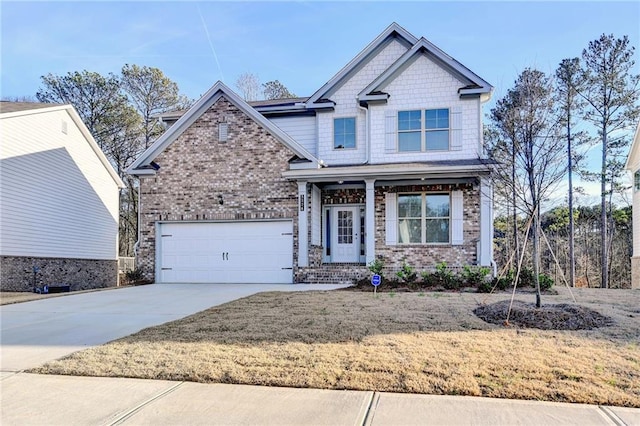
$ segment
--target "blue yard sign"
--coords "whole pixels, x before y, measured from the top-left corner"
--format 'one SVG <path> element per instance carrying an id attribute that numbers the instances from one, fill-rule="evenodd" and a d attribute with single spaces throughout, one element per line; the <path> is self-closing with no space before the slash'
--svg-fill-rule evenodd
<path id="1" fill-rule="evenodd" d="M 380 285 L 381 283 L 381 276 L 377 274 L 374 274 L 371 279 L 371 281 L 372 285 L 376 287 Z"/>

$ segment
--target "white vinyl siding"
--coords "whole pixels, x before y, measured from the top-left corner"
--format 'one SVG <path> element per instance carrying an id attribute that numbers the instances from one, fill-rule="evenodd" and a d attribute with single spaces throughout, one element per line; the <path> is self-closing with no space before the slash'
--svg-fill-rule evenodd
<path id="1" fill-rule="evenodd" d="M 271 118 L 270 121 L 275 124 L 297 142 L 313 155 L 317 155 L 317 139 L 316 118 L 313 116 L 303 116 L 301 117 L 285 117 Z"/>
<path id="2" fill-rule="evenodd" d="M 109 260 L 117 258 L 117 250 L 119 191 L 114 180 L 82 134 L 69 114 L 64 109 L 2 118 L 0 122 L 0 180 L 0 254 L 10 256 L 23 256 Z M 66 134 L 60 129 L 62 120 L 69 123 Z"/>

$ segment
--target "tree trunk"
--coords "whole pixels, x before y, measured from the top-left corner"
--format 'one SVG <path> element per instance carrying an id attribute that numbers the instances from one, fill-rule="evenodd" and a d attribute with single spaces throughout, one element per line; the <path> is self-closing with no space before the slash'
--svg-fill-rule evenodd
<path id="1" fill-rule="evenodd" d="M 575 253 L 574 230 L 573 199 L 572 172 L 572 158 L 571 133 L 570 114 L 567 121 L 567 128 L 568 174 L 568 180 L 569 190 L 568 197 L 569 219 L 569 268 L 570 286 L 575 288 Z"/>
<path id="2" fill-rule="evenodd" d="M 607 142 L 606 125 L 603 120 L 602 127 L 602 157 L 601 180 L 601 215 L 600 219 L 601 225 L 601 288 L 607 288 L 608 278 L 608 261 L 607 238 L 607 220 L 606 197 L 607 155 Z"/>
<path id="3" fill-rule="evenodd" d="M 516 192 L 515 186 L 516 178 L 516 157 L 515 144 L 512 148 L 512 169 L 511 173 L 512 187 L 512 194 L 513 220 L 513 239 L 515 251 L 515 259 L 520 259 L 520 251 L 518 234 L 517 215 Z"/>

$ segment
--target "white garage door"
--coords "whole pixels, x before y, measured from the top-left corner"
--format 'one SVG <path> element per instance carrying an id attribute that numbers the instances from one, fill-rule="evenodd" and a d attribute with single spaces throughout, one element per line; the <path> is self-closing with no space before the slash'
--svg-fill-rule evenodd
<path id="1" fill-rule="evenodd" d="M 293 243 L 293 225 L 291 221 L 264 221 L 259 222 L 191 223 L 163 223 L 159 225 L 158 265 L 159 281 L 166 283 L 292 283 Z"/>

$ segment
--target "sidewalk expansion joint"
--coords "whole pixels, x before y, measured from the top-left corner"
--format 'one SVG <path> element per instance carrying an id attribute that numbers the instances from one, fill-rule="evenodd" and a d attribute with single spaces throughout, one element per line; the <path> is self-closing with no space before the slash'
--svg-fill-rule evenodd
<path id="1" fill-rule="evenodd" d="M 121 424 L 138 412 L 143 408 L 153 402 L 161 398 L 174 391 L 186 382 L 180 382 L 150 398 L 127 411 L 108 424 L 108 426 L 113 426 Z"/>
<path id="2" fill-rule="evenodd" d="M 373 421 L 375 415 L 375 411 L 379 402 L 379 395 L 377 391 L 374 391 L 371 395 L 367 409 L 363 420 L 362 425 L 363 426 L 371 425 Z"/>
<path id="3" fill-rule="evenodd" d="M 605 414 L 607 418 L 613 422 L 616 426 L 626 426 L 626 423 L 618 416 L 608 407 L 599 405 L 598 407 L 600 411 L 601 411 Z"/>

